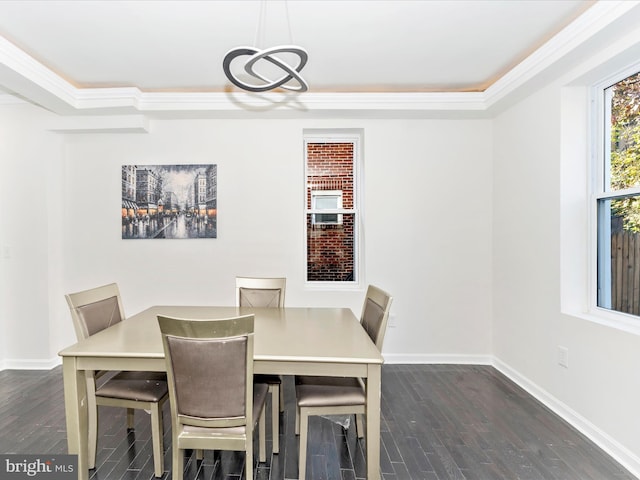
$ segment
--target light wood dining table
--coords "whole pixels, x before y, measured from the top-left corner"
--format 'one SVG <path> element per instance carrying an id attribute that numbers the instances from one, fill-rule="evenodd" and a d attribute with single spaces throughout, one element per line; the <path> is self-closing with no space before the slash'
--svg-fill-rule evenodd
<path id="1" fill-rule="evenodd" d="M 368 336 L 351 310 L 347 308 L 263 308 L 195 306 L 153 306 L 63 350 L 58 354 L 62 357 L 68 448 L 68 453 L 78 455 L 78 480 L 88 480 L 88 433 L 85 370 L 98 370 L 166 371 L 161 335 L 157 321 L 157 315 L 194 319 L 208 319 L 225 318 L 249 314 L 255 314 L 254 359 L 254 374 L 339 376 L 360 377 L 364 379 L 367 391 L 366 424 L 367 479 L 380 480 L 380 408 L 382 355 Z"/>

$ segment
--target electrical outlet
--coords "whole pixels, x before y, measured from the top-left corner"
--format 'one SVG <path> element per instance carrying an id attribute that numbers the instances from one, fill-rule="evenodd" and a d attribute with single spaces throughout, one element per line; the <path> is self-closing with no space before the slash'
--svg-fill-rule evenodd
<path id="1" fill-rule="evenodd" d="M 396 321 L 396 315 L 394 314 L 390 314 L 388 320 L 388 327 L 391 328 L 396 328 L 397 324 Z"/>
<path id="2" fill-rule="evenodd" d="M 568 368 L 568 354 L 569 356 L 568 348 L 563 346 L 558 346 L 558 364 L 564 368 Z"/>

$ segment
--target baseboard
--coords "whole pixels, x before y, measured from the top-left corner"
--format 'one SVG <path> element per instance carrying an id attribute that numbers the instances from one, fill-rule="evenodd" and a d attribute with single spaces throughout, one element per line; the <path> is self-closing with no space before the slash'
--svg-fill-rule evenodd
<path id="1" fill-rule="evenodd" d="M 392 364 L 455 364 L 478 365 L 493 365 L 493 357 L 490 355 L 466 355 L 444 354 L 383 354 L 385 363 Z"/>
<path id="2" fill-rule="evenodd" d="M 49 370 L 61 364 L 61 359 L 58 357 L 47 360 L 31 360 L 19 359 L 21 360 L 4 359 L 0 364 L 0 370 Z"/>
<path id="3" fill-rule="evenodd" d="M 639 479 L 640 477 L 640 458 L 565 404 L 557 399 L 498 359 L 493 357 L 492 365 L 499 371 L 542 403 L 548 408 L 558 415 L 587 437 Z"/>

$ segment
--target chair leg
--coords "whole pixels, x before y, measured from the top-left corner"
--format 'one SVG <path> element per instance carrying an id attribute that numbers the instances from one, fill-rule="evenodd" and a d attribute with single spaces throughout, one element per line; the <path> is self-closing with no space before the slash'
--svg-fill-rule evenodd
<path id="1" fill-rule="evenodd" d="M 259 462 L 263 463 L 266 462 L 266 408 L 263 408 L 259 420 L 258 429 L 259 429 L 258 433 L 259 437 Z"/>
<path id="2" fill-rule="evenodd" d="M 284 384 L 280 384 L 282 385 L 279 385 L 279 398 L 280 412 L 284 412 L 285 408 L 284 393 Z"/>
<path id="3" fill-rule="evenodd" d="M 151 421 L 152 441 L 153 449 L 154 471 L 156 477 L 162 477 L 163 473 L 163 438 L 162 415 L 162 406 L 158 402 L 151 405 Z"/>
<path id="4" fill-rule="evenodd" d="M 97 446 L 97 440 L 98 408 L 95 402 L 95 397 L 89 394 L 87 402 L 88 404 L 88 469 L 95 469 Z"/>
<path id="5" fill-rule="evenodd" d="M 277 384 L 269 385 L 269 389 L 271 393 L 272 421 L 272 431 L 273 453 L 278 455 L 279 451 L 279 409 L 278 400 L 281 395 L 283 388 Z"/>
<path id="6" fill-rule="evenodd" d="M 299 471 L 299 480 L 305 480 L 306 476 L 307 446 L 308 426 L 309 416 L 304 408 L 300 408 L 299 411 Z"/>
<path id="7" fill-rule="evenodd" d="M 253 480 L 253 461 L 254 463 L 253 454 L 253 438 L 246 438 L 245 467 L 245 480 Z"/>
<path id="8" fill-rule="evenodd" d="M 172 473 L 172 480 L 183 480 L 184 470 L 184 451 L 178 447 L 178 443 L 177 436 L 172 435 L 172 467 L 171 465 Z"/>
<path id="9" fill-rule="evenodd" d="M 356 431 L 357 437 L 361 439 L 364 438 L 363 416 L 362 414 L 361 414 L 357 414 L 355 415 L 356 425 Z"/>
<path id="10" fill-rule="evenodd" d="M 127 428 L 130 429 L 134 429 L 135 422 L 134 421 L 134 409 L 132 408 L 127 408 Z"/>

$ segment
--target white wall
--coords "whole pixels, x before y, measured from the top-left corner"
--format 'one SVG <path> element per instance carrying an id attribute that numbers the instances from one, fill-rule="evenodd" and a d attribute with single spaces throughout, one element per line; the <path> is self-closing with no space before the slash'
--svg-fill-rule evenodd
<path id="1" fill-rule="evenodd" d="M 64 291 L 75 291 L 108 282 L 119 282 L 127 314 L 134 313 L 152 304 L 234 304 L 234 275 L 287 275 L 287 305 L 347 306 L 360 313 L 364 290 L 340 292 L 304 287 L 304 189 L 302 129 L 307 128 L 363 128 L 364 136 L 365 280 L 393 292 L 395 299 L 392 311 L 398 326 L 389 330 L 384 353 L 391 359 L 421 361 L 457 355 L 487 360 L 491 351 L 491 124 L 485 120 L 455 121 L 414 120 L 310 121 L 288 120 L 153 120 L 150 134 L 74 134 L 65 136 L 62 259 L 58 280 Z M 174 163 L 218 163 L 218 238 L 214 240 L 121 240 L 120 230 L 121 164 L 170 164 Z M 59 303 L 55 314 L 67 336 L 66 343 L 74 342 L 64 301 Z"/>
<path id="2" fill-rule="evenodd" d="M 0 160 L 2 168 L 0 179 L 0 264 L 1 268 L 0 343 L 0 366 L 9 367 L 46 368 L 52 366 L 52 360 L 57 361 L 51 351 L 50 338 L 58 337 L 50 303 L 50 291 L 58 286 L 50 281 L 51 264 L 58 256 L 52 251 L 58 244 L 59 220 L 56 213 L 63 207 L 58 199 L 62 162 L 62 138 L 44 130 L 43 124 L 52 116 L 29 105 L 18 105 L 1 105 L 0 110 Z M 58 271 L 56 275 L 59 279 L 62 272 Z"/>
<path id="3" fill-rule="evenodd" d="M 587 281 L 588 242 L 587 185 L 589 126 L 588 89 L 580 84 L 585 78 L 585 66 L 547 86 L 495 118 L 494 129 L 493 325 L 493 351 L 498 367 L 588 435 L 634 472 L 640 472 L 640 418 L 637 414 L 640 383 L 637 367 L 640 363 L 640 336 L 596 323 L 587 313 Z M 568 369 L 558 364 L 558 346 L 567 347 L 569 354 Z"/>
<path id="4" fill-rule="evenodd" d="M 493 281 L 494 293 L 494 354 L 526 377 L 550 365 L 556 365 L 555 346 L 552 342 L 560 309 L 559 290 L 559 99 L 557 94 L 543 92 L 533 95 L 496 119 L 494 125 L 494 218 L 493 241 L 494 271 Z"/>

